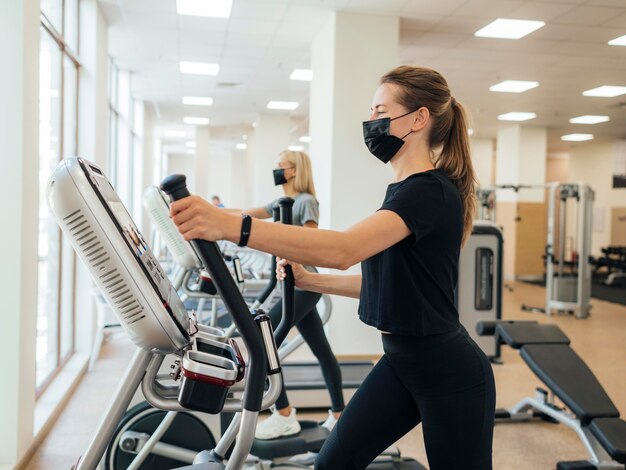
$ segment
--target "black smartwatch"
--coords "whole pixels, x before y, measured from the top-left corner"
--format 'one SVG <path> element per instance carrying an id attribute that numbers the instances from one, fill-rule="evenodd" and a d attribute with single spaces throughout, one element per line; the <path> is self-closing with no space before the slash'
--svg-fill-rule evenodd
<path id="1" fill-rule="evenodd" d="M 250 234 L 252 220 L 251 216 L 246 214 L 242 214 L 242 223 L 241 228 L 240 239 L 238 245 L 242 247 L 247 245 Z"/>

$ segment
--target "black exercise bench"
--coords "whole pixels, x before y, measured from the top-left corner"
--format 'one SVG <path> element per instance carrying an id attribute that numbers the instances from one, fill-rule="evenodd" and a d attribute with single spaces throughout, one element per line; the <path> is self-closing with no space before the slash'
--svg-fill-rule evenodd
<path id="1" fill-rule="evenodd" d="M 495 335 L 498 343 L 505 344 L 520 351 L 520 355 L 528 366 L 546 386 L 551 394 L 539 388 L 536 397 L 524 399 L 514 407 L 496 412 L 496 419 L 508 419 L 514 421 L 525 421 L 540 416 L 565 424 L 575 431 L 585 446 L 591 458 L 587 461 L 558 462 L 556 470 L 626 470 L 626 421 L 621 420 L 619 412 L 593 373 L 586 364 L 570 346 L 570 340 L 558 326 L 533 322 L 501 322 L 478 322 L 477 329 L 479 335 Z M 569 410 L 556 406 L 553 401 L 555 395 Z"/>

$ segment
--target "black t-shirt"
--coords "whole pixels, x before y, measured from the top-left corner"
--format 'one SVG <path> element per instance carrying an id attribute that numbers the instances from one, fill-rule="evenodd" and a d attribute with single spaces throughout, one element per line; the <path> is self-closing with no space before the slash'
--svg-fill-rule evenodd
<path id="1" fill-rule="evenodd" d="M 463 207 L 459 192 L 443 170 L 436 169 L 412 175 L 402 181 L 389 185 L 381 210 L 390 210 L 399 215 L 411 231 L 411 235 L 394 245 L 362 262 L 362 283 L 359 310 L 359 315 L 362 321 L 383 331 L 402 335 L 423 336 L 453 331 L 459 328 L 459 319 L 454 300 L 454 294 L 458 277 L 458 263 L 463 230 Z"/>

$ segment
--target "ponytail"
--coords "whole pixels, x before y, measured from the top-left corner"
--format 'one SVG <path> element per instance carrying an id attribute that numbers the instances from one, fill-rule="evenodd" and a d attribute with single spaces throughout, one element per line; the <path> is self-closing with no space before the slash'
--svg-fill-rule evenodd
<path id="1" fill-rule="evenodd" d="M 451 123 L 447 136 L 444 141 L 442 150 L 436 160 L 436 167 L 443 169 L 459 191 L 463 205 L 463 246 L 471 234 L 476 205 L 475 190 L 476 179 L 470 153 L 466 113 L 463 106 L 452 96 L 450 105 Z"/>

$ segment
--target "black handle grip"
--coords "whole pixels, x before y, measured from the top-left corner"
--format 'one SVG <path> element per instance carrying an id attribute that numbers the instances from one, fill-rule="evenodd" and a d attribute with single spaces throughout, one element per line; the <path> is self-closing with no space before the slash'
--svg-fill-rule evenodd
<path id="1" fill-rule="evenodd" d="M 293 326 L 295 314 L 295 299 L 294 295 L 295 283 L 291 266 L 286 265 L 286 277 L 283 284 L 282 318 L 276 330 L 275 335 L 278 348 L 282 343 Z M 293 205 L 295 201 L 291 198 L 285 197 L 278 200 L 278 204 L 280 209 L 280 217 L 281 223 L 290 225 L 293 223 L 292 212 Z"/>
<path id="2" fill-rule="evenodd" d="M 263 291 L 259 294 L 255 300 L 255 302 L 262 304 L 265 302 L 271 293 L 276 287 L 277 283 L 276 276 L 276 271 L 277 265 L 275 256 L 272 256 L 271 269 L 269 282 Z M 277 204 L 272 207 L 272 217 L 274 222 L 280 221 L 280 206 Z"/>
<path id="3" fill-rule="evenodd" d="M 244 395 L 244 408 L 250 411 L 260 411 L 267 369 L 267 360 L 265 348 L 258 329 L 241 294 L 222 257 L 216 243 L 203 240 L 192 240 L 191 243 L 198 254 L 204 266 L 211 276 L 217 289 L 232 317 L 234 322 L 244 341 L 249 354 L 250 361 L 246 393 Z M 182 199 L 190 195 L 186 185 L 186 179 L 184 175 L 171 175 L 164 179 L 160 187 L 170 198 L 172 202 Z"/>

